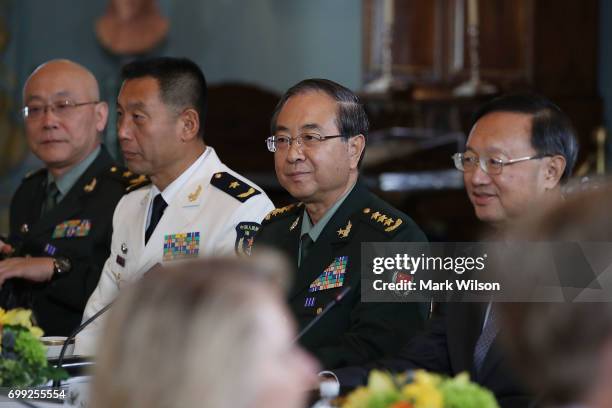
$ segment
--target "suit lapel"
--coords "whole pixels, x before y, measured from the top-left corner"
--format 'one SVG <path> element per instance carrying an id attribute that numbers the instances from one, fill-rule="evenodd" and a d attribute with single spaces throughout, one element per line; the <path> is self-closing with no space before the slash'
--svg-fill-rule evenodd
<path id="1" fill-rule="evenodd" d="M 285 236 L 280 245 L 279 249 L 288 255 L 290 259 L 296 259 L 296 266 L 299 252 L 301 224 L 306 210 L 303 208 L 295 214 L 288 217 L 288 222 L 286 226 L 286 231 L 284 231 Z M 293 286 L 295 287 L 297 283 L 298 278 L 297 276 Z"/>
<path id="2" fill-rule="evenodd" d="M 496 337 L 488 351 L 484 361 L 483 362 L 482 368 L 478 377 L 479 377 L 481 381 L 488 377 L 491 373 L 502 361 L 503 357 L 500 351 L 498 341 L 498 337 Z"/>
<path id="3" fill-rule="evenodd" d="M 483 362 L 478 378 L 482 380 L 488 376 L 497 365 L 501 362 L 503 358 L 498 341 L 499 337 L 499 330 L 497 334 L 490 347 L 488 351 Z M 484 320 L 488 304 L 481 304 L 481 314 L 480 327 L 484 326 Z M 496 307 L 493 303 L 490 307 Z"/>
<path id="4" fill-rule="evenodd" d="M 79 213 L 82 209 L 83 202 L 87 200 L 85 196 L 90 193 L 85 190 L 85 186 L 90 185 L 96 176 L 107 167 L 110 168 L 112 160 L 103 145 L 95 161 L 90 165 L 73 186 L 60 204 L 40 218 L 39 222 L 32 226 L 31 231 L 31 236 L 35 236 L 48 233 L 49 229 L 54 228 L 57 224 L 70 219 L 75 214 Z M 41 198 L 41 204 L 45 194 L 43 190 Z M 95 183 L 99 182 L 96 179 Z M 37 206 L 40 210 L 40 206 Z"/>
<path id="5" fill-rule="evenodd" d="M 358 181 L 353 190 L 338 209 L 332 218 L 325 227 L 320 235 L 310 250 L 308 258 L 303 259 L 297 275 L 293 290 L 290 294 L 290 299 L 292 299 L 304 291 L 334 260 L 334 255 L 339 253 L 353 238 L 356 234 L 358 226 L 356 215 L 359 210 L 366 205 L 369 197 L 369 192 Z M 349 259 L 349 266 L 359 261 Z M 299 246 L 299 232 L 298 230 L 297 239 Z"/>
<path id="6" fill-rule="evenodd" d="M 454 372 L 469 371 L 474 377 L 474 371 L 473 362 L 475 346 L 481 332 L 484 315 L 482 303 L 449 303 L 447 306 L 453 309 L 448 311 L 447 322 L 449 330 L 447 337 L 447 341 L 451 363 Z"/>
<path id="7" fill-rule="evenodd" d="M 133 229 L 129 229 L 127 240 L 134 247 L 129 250 L 133 252 L 129 256 L 134 258 L 133 262 L 137 265 L 139 270 L 142 268 L 142 262 L 147 260 L 144 255 L 148 247 L 150 247 L 152 236 L 149 241 L 147 246 L 145 247 L 144 241 L 146 220 L 148 215 L 148 207 L 151 200 L 151 186 L 147 186 L 143 188 L 149 190 L 145 193 L 143 190 L 143 195 L 130 218 L 136 220 L 136 222 Z M 135 192 L 131 194 L 138 194 Z"/>

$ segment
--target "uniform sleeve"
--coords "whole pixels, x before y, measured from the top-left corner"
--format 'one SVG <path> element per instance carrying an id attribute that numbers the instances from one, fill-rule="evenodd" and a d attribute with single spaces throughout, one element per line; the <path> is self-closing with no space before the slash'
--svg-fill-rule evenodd
<path id="1" fill-rule="evenodd" d="M 260 229 L 262 221 L 267 214 L 275 208 L 270 199 L 264 194 L 260 194 L 248 200 L 240 205 L 231 215 L 226 225 L 225 231 L 218 245 L 219 252 L 226 255 L 241 254 L 245 250 L 249 248 L 255 235 Z"/>
<path id="2" fill-rule="evenodd" d="M 121 206 L 124 201 L 123 198 L 117 206 L 113 218 L 113 235 L 110 254 L 104 264 L 99 280 L 88 301 L 85 307 L 82 322 L 86 321 L 114 300 L 119 293 L 119 287 L 111 266 L 117 256 L 114 243 L 117 242 L 116 232 L 117 230 L 118 215 L 121 211 Z M 95 351 L 96 340 L 98 336 L 104 320 L 104 316 L 100 316 L 97 320 L 93 322 L 80 333 L 76 338 L 75 353 L 82 355 L 93 355 Z"/>
<path id="3" fill-rule="evenodd" d="M 388 358 L 382 359 L 359 366 L 352 366 L 334 370 L 342 387 L 351 389 L 366 383 L 368 374 L 370 370 L 376 369 L 399 373 L 418 368 L 426 369 L 430 371 L 452 375 L 448 353 L 445 320 L 445 316 L 439 316 L 429 322 L 428 328 L 425 332 L 414 337 L 400 348 L 398 353 Z"/>
<path id="4" fill-rule="evenodd" d="M 113 255 L 111 251 L 111 255 L 105 264 L 98 285 L 90 297 L 85 308 L 82 322 L 84 322 L 93 316 L 115 299 L 119 292 L 119 288 L 109 266 Z M 102 315 L 85 328 L 82 332 L 77 335 L 75 343 L 75 354 L 80 355 L 94 355 L 97 345 L 97 340 L 101 333 L 101 330 L 104 323 L 104 315 Z"/>

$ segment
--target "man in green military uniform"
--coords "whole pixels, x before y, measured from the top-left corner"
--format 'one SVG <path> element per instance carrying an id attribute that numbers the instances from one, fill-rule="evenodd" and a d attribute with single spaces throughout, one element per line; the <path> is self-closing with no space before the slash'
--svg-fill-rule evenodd
<path id="1" fill-rule="evenodd" d="M 268 246 L 279 249 L 295 261 L 298 270 L 288 297 L 290 305 L 301 329 L 313 320 L 339 293 L 350 287 L 347 296 L 299 340 L 315 355 L 327 369 L 350 365 L 390 353 L 421 327 L 422 322 L 416 303 L 361 303 L 361 242 L 426 241 L 424 234 L 409 217 L 374 195 L 358 179 L 360 162 L 365 148 L 368 126 L 366 114 L 356 95 L 341 85 L 327 80 L 313 79 L 303 81 L 288 90 L 278 104 L 272 119 L 272 135 L 267 141 L 269 150 L 274 152 L 275 169 L 280 184 L 300 203 L 274 210 L 266 217 L 256 238 L 256 247 Z"/>
<path id="2" fill-rule="evenodd" d="M 43 169 L 26 176 L 13 197 L 10 209 L 10 234 L 7 242 L 0 241 L 0 251 L 8 258 L 0 262 L 1 302 L 4 307 L 24 306 L 33 308 L 35 319 L 47 335 L 67 335 L 79 325 L 86 302 L 98 281 L 102 266 L 109 254 L 111 237 L 111 222 L 114 208 L 130 183 L 141 180 L 116 164 L 100 141 L 100 134 L 106 125 L 108 110 L 106 103 L 100 101 L 98 84 L 91 72 L 76 63 L 65 60 L 54 60 L 41 65 L 28 78 L 23 90 L 25 130 L 31 151 L 46 165 Z"/>

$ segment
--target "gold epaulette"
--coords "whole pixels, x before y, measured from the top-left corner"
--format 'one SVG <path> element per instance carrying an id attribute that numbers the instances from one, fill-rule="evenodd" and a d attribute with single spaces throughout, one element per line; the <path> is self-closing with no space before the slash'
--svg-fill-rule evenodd
<path id="1" fill-rule="evenodd" d="M 303 203 L 293 203 L 281 208 L 277 208 L 269 212 L 265 217 L 263 221 L 264 224 L 268 223 L 276 219 L 280 219 L 284 216 L 292 214 L 298 211 L 302 204 Z"/>
<path id="2" fill-rule="evenodd" d="M 126 192 L 130 192 L 147 185 L 151 182 L 147 176 L 134 173 L 125 167 L 121 166 L 113 165 L 109 170 L 107 174 L 112 178 L 119 181 L 124 184 Z"/>
<path id="3" fill-rule="evenodd" d="M 212 177 L 210 183 L 217 188 L 233 197 L 241 202 L 245 202 L 249 199 L 257 195 L 261 194 L 261 192 L 245 182 L 226 172 L 217 172 Z"/>
<path id="4" fill-rule="evenodd" d="M 136 177 L 130 178 L 128 181 L 129 184 L 126 188 L 126 192 L 131 192 L 138 189 L 151 183 L 151 181 L 147 176 L 143 175 L 139 175 Z"/>
<path id="5" fill-rule="evenodd" d="M 381 210 L 374 209 L 367 207 L 362 210 L 361 215 L 362 220 L 376 228 L 392 236 L 400 227 L 404 222 L 401 217 L 393 217 L 389 215 L 385 211 Z"/>

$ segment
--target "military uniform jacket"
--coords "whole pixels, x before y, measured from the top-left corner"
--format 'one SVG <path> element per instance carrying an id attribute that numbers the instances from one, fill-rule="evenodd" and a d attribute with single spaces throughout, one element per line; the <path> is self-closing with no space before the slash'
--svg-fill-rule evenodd
<path id="1" fill-rule="evenodd" d="M 76 182 L 66 196 L 51 210 L 41 217 L 41 210 L 46 194 L 47 172 L 45 168 L 25 178 L 13 197 L 10 209 L 10 231 L 9 242 L 15 247 L 17 256 L 63 256 L 71 259 L 72 267 L 70 271 L 53 277 L 49 282 L 34 283 L 18 279 L 11 279 L 14 289 L 27 291 L 32 303 L 24 306 L 33 308 L 35 319 L 47 335 L 67 335 L 79 325 L 86 302 L 99 280 L 101 269 L 109 253 L 112 231 L 111 221 L 114 208 L 124 193 L 129 181 L 122 169 L 117 166 L 103 146 L 97 157 Z"/>
<path id="2" fill-rule="evenodd" d="M 209 151 L 192 178 L 181 187 L 168 206 L 146 245 L 144 241 L 145 227 L 151 195 L 151 184 L 127 194 L 119 203 L 113 217 L 113 235 L 110 255 L 105 263 L 100 281 L 88 302 L 83 319 L 87 319 L 113 301 L 123 286 L 139 279 L 156 264 L 194 257 L 231 255 L 242 250 L 248 251 L 253 237 L 265 215 L 275 206 L 261 189 L 223 164 L 210 146 Z M 98 322 L 77 337 L 77 352 L 93 354 Z"/>
<path id="3" fill-rule="evenodd" d="M 347 286 L 351 287 L 350 293 L 300 339 L 303 346 L 318 357 L 324 367 L 328 369 L 361 363 L 393 352 L 421 327 L 422 320 L 416 303 L 361 303 L 361 242 L 426 241 L 426 237 L 415 223 L 406 215 L 374 195 L 358 182 L 327 224 L 297 270 L 288 300 L 300 328 L 306 326 L 337 295 Z M 268 246 L 282 250 L 297 264 L 302 219 L 305 209 L 301 203 L 275 210 L 267 216 L 256 238 L 256 248 Z M 334 284 L 328 285 L 323 284 L 325 273 Z"/>

